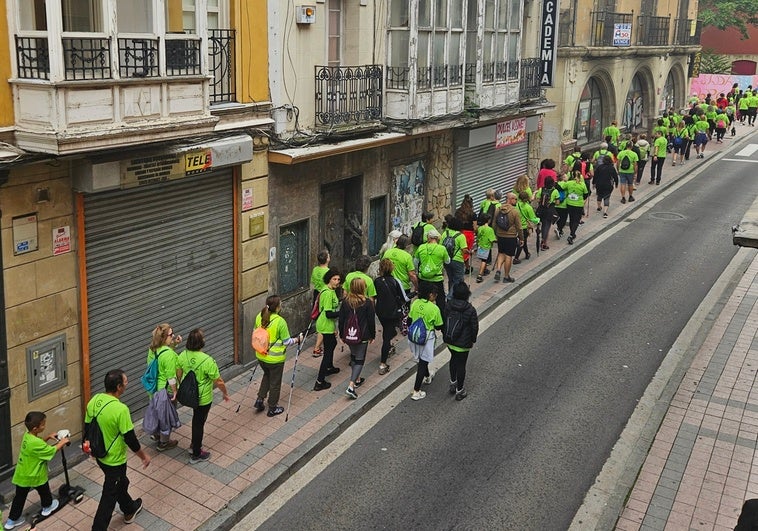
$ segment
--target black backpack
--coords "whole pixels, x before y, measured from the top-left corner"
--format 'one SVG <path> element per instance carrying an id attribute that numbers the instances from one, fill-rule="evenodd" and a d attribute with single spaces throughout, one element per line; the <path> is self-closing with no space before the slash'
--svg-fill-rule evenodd
<path id="1" fill-rule="evenodd" d="M 420 221 L 412 230 L 411 237 L 411 243 L 417 247 L 424 243 L 424 231 L 426 224 Z"/>
<path id="2" fill-rule="evenodd" d="M 441 244 L 445 247 L 450 258 L 452 259 L 458 251 L 458 247 L 456 243 L 456 238 L 460 233 L 456 232 L 452 233 L 449 231 L 447 231 L 446 235 Z"/>
<path id="3" fill-rule="evenodd" d="M 490 223 L 492 223 L 494 219 L 496 206 L 496 202 L 490 202 L 487 212 L 481 210 L 477 218 L 477 222 L 480 226 L 484 224 L 484 214 L 488 214 Z"/>
<path id="4" fill-rule="evenodd" d="M 464 319 L 463 313 L 459 311 L 449 310 L 446 317 L 445 327 L 443 335 L 443 340 L 446 344 L 458 346 L 457 342 L 460 338 L 464 328 L 466 325 L 466 319 Z"/>
<path id="5" fill-rule="evenodd" d="M 107 404 L 103 405 L 99 412 L 92 418 L 87 429 L 85 439 L 89 441 L 90 451 L 91 455 L 96 458 L 101 459 L 105 457 L 115 442 L 115 437 L 110 445 L 106 446 L 103 433 L 98 423 L 97 418 L 106 407 L 117 400 L 110 400 Z"/>
<path id="6" fill-rule="evenodd" d="M 189 370 L 183 377 L 177 392 L 177 400 L 183 405 L 194 409 L 199 407 L 199 391 L 197 378 L 194 370 Z M 198 367 L 204 364 L 209 358 L 206 358 Z"/>
<path id="7" fill-rule="evenodd" d="M 632 165 L 631 162 L 630 157 L 627 155 L 621 158 L 620 167 L 621 170 L 626 170 L 630 169 Z"/>
<path id="8" fill-rule="evenodd" d="M 508 215 L 504 211 L 500 210 L 496 217 L 496 224 L 498 228 L 504 231 L 508 231 L 510 227 L 510 220 Z"/>

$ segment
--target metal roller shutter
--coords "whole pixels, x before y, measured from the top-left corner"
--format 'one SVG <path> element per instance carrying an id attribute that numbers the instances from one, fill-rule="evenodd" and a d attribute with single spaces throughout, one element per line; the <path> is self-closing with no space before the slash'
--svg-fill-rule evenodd
<path id="1" fill-rule="evenodd" d="M 84 201 L 90 350 L 90 378 L 92 392 L 101 392 L 104 375 L 111 369 L 123 368 L 131 382 L 122 398 L 134 412 L 147 406 L 146 394 L 139 381 L 146 368 L 146 357 L 152 331 L 157 324 L 168 321 L 185 340 L 192 328 L 199 327 L 205 331 L 206 351 L 216 359 L 220 367 L 233 363 L 233 180 L 230 172 L 203 175 L 141 188 L 86 196 Z"/>
<path id="2" fill-rule="evenodd" d="M 521 142 L 502 149 L 494 149 L 494 143 L 468 148 L 458 148 L 456 154 L 456 173 L 454 210 L 459 206 L 467 193 L 473 198 L 475 209 L 478 213 L 479 204 L 485 199 L 485 192 L 489 187 L 503 192 L 511 190 L 519 176 L 527 173 L 528 161 L 528 142 Z"/>

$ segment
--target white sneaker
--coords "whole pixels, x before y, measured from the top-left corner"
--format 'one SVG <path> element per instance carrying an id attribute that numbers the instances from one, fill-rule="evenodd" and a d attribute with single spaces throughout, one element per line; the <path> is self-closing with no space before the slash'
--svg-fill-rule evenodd
<path id="1" fill-rule="evenodd" d="M 423 391 L 417 391 L 419 392 L 414 391 L 411 396 L 411 400 L 417 401 L 422 399 L 426 397 L 426 393 Z"/>
<path id="2" fill-rule="evenodd" d="M 5 530 L 9 530 L 13 529 L 22 525 L 26 522 L 24 516 L 20 517 L 16 520 L 11 520 L 10 518 L 5 522 L 4 527 Z"/>
<path id="3" fill-rule="evenodd" d="M 53 513 L 59 506 L 59 500 L 54 498 L 50 506 L 48 507 L 43 507 L 41 511 L 41 516 L 46 517 Z"/>
<path id="4" fill-rule="evenodd" d="M 429 376 L 425 377 L 424 376 L 423 383 L 424 384 L 428 385 L 432 383 L 433 378 L 435 374 L 435 372 L 431 370 Z"/>

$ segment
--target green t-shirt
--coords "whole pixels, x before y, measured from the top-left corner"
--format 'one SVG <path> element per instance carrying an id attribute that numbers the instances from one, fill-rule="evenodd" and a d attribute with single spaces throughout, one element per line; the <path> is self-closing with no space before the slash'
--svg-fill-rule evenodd
<path id="1" fill-rule="evenodd" d="M 480 205 L 480 212 L 488 215 L 491 208 L 491 205 L 495 205 L 495 210 L 494 208 L 495 215 L 500 208 L 501 203 L 495 200 L 484 199 Z M 491 222 L 494 220 L 490 220 Z"/>
<path id="2" fill-rule="evenodd" d="M 158 348 L 158 376 L 156 389 L 159 390 L 167 388 L 169 379 L 176 377 L 176 364 L 177 354 L 170 346 L 162 346 Z M 147 357 L 147 366 L 149 366 L 155 357 L 155 352 L 149 349 Z"/>
<path id="3" fill-rule="evenodd" d="M 639 161 L 639 156 L 633 151 L 628 149 L 621 151 L 618 155 L 619 173 L 627 174 L 631 174 L 635 173 L 634 164 Z M 624 159 L 629 158 L 629 168 L 625 170 L 622 170 L 621 167 Z"/>
<path id="4" fill-rule="evenodd" d="M 741 97 L 738 103 L 738 106 L 739 110 L 743 111 L 748 109 L 749 105 L 748 104 L 748 98 L 746 97 Z"/>
<path id="5" fill-rule="evenodd" d="M 612 144 L 617 144 L 618 138 L 620 134 L 620 130 L 615 126 L 612 125 L 607 127 L 603 130 L 603 137 L 610 136 Z"/>
<path id="6" fill-rule="evenodd" d="M 194 371 L 195 376 L 198 383 L 199 406 L 203 406 L 212 403 L 213 397 L 213 384 L 220 376 L 219 370 L 215 360 L 204 352 L 184 350 L 177 358 L 177 365 L 182 371 L 183 378 L 190 370 Z"/>
<path id="7" fill-rule="evenodd" d="M 463 262 L 463 250 L 468 248 L 468 246 L 465 235 L 458 231 L 453 230 L 448 228 L 449 229 L 445 229 L 441 235 L 440 242 L 443 242 L 449 235 L 455 237 L 456 250 L 453 257 L 452 256 L 451 261 Z"/>
<path id="8" fill-rule="evenodd" d="M 354 271 L 347 274 L 344 279 L 343 284 L 344 291 L 348 293 L 350 292 L 349 288 L 351 281 L 355 278 L 360 278 L 364 280 L 366 284 L 366 291 L 365 295 L 368 297 L 376 297 L 376 291 L 373 280 L 369 276 L 364 273 L 360 271 Z"/>
<path id="9" fill-rule="evenodd" d="M 409 290 L 411 286 L 409 272 L 415 270 L 412 256 L 406 251 L 397 247 L 393 247 L 385 252 L 384 258 L 391 260 L 394 265 L 392 276 L 399 280 L 405 290 Z"/>
<path id="10" fill-rule="evenodd" d="M 416 299 L 411 304 L 409 315 L 411 322 L 421 317 L 428 331 L 434 330 L 434 329 L 443 324 L 443 322 L 440 310 L 436 303 L 423 299 Z"/>
<path id="11" fill-rule="evenodd" d="M 333 318 L 328 318 L 326 315 L 326 311 L 336 311 L 339 306 L 339 300 L 334 289 L 328 288 L 328 287 L 320 292 L 319 303 L 319 315 L 316 321 L 316 332 L 323 334 L 334 334 L 336 329 L 337 317 Z"/>
<path id="12" fill-rule="evenodd" d="M 492 250 L 493 244 L 497 239 L 494 230 L 491 226 L 487 225 L 481 225 L 477 230 L 476 240 L 479 248 L 486 250 Z"/>
<path id="13" fill-rule="evenodd" d="M 755 95 L 755 94 L 748 97 L 748 106 L 749 108 L 758 107 L 758 95 Z"/>
<path id="14" fill-rule="evenodd" d="M 48 444 L 41 438 L 27 431 L 23 436 L 18 461 L 13 475 L 12 484 L 23 487 L 38 487 L 48 482 L 48 463 L 56 454 L 56 447 Z"/>
<path id="15" fill-rule="evenodd" d="M 668 142 L 666 138 L 661 136 L 655 139 L 654 144 L 654 153 L 656 157 L 661 158 L 666 158 Z"/>
<path id="16" fill-rule="evenodd" d="M 127 446 L 124 440 L 123 435 L 134 429 L 128 407 L 118 399 L 111 395 L 104 393 L 98 393 L 92 397 L 87 406 L 85 414 L 85 423 L 89 423 L 93 417 L 97 416 L 98 423 L 102 432 L 106 449 L 110 448 L 106 456 L 98 460 L 106 465 L 115 466 L 125 464 L 127 459 Z"/>
<path id="17" fill-rule="evenodd" d="M 419 278 L 425 280 L 432 282 L 439 282 L 443 280 L 443 265 L 449 263 L 450 259 L 444 246 L 438 243 L 425 243 L 418 247 L 414 253 L 414 257 L 419 264 L 418 273 Z"/>
<path id="18" fill-rule="evenodd" d="M 705 120 L 699 119 L 701 120 L 696 121 L 694 125 L 695 125 L 695 129 L 697 133 L 707 133 L 709 126 L 708 122 Z"/>
<path id="19" fill-rule="evenodd" d="M 328 266 L 324 266 L 318 265 L 313 268 L 311 276 L 311 284 L 314 290 L 318 292 L 322 291 L 326 286 L 324 279 L 324 275 L 328 272 L 329 268 Z"/>
<path id="20" fill-rule="evenodd" d="M 584 195 L 589 192 L 583 179 L 578 182 L 575 180 L 571 180 L 558 183 L 566 192 L 566 197 L 565 202 L 566 206 L 584 206 Z"/>

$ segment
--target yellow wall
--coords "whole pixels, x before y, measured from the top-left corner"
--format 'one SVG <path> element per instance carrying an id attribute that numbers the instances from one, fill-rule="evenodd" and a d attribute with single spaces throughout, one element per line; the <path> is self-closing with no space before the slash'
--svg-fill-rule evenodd
<path id="1" fill-rule="evenodd" d="M 10 53 L 7 43 L 9 42 L 8 33 L 7 17 L 4 15 L 7 13 L 5 0 L 0 0 L 0 31 L 0 38 L 5 44 L 0 47 L 0 127 L 12 126 L 14 122 L 13 104 L 11 87 L 7 80 L 11 77 Z"/>
<path id="2" fill-rule="evenodd" d="M 268 47 L 267 4 L 266 0 L 234 0 L 231 5 L 232 28 L 236 29 L 237 62 L 236 67 L 238 74 L 236 82 L 238 100 L 242 103 L 269 101 L 270 97 L 268 85 Z"/>

